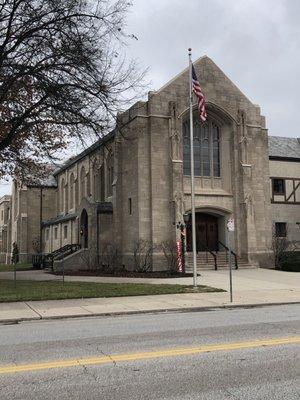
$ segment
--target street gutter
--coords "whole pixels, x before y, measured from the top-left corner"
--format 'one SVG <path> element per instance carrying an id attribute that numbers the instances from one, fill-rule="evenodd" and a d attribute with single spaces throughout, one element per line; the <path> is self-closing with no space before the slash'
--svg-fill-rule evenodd
<path id="1" fill-rule="evenodd" d="M 219 310 L 243 309 L 255 308 L 259 308 L 272 306 L 300 304 L 300 300 L 295 302 L 283 302 L 261 303 L 237 304 L 233 304 L 215 305 L 199 307 L 187 307 L 171 308 L 147 310 L 138 310 L 117 312 L 99 313 L 88 313 L 79 315 L 77 314 L 69 314 L 58 316 L 43 316 L 40 314 L 26 303 L 25 303 L 35 314 L 36 312 L 37 317 L 14 318 L 12 319 L 4 319 L 0 321 L 0 325 L 9 325 L 18 324 L 22 322 L 37 321 L 43 321 L 81 318 L 108 317 L 145 314 L 147 314 L 181 313 L 200 312 L 205 312 Z"/>

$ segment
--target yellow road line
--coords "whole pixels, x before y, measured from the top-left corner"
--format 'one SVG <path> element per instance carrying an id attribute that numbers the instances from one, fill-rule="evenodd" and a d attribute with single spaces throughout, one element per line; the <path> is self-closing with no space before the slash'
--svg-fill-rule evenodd
<path id="1" fill-rule="evenodd" d="M 107 364 L 116 362 L 133 361 L 156 358 L 162 358 L 166 357 L 190 355 L 209 352 L 226 351 L 252 348 L 269 346 L 293 344 L 300 343 L 300 336 L 288 337 L 242 342 L 218 344 L 184 348 L 164 349 L 145 352 L 123 354 L 75 359 L 50 361 L 39 363 L 24 364 L 18 365 L 0 366 L 0 374 L 6 374 L 20 372 L 28 372 L 51 369 L 83 366 L 90 365 Z"/>

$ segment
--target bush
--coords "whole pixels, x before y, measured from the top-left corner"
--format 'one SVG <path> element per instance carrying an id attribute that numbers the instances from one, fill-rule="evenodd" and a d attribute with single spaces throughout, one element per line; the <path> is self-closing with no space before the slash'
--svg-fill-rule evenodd
<path id="1" fill-rule="evenodd" d="M 153 246 L 151 242 L 147 240 L 140 239 L 134 243 L 133 253 L 134 267 L 134 271 L 137 272 L 148 272 L 152 270 L 152 262 Z"/>
<path id="2" fill-rule="evenodd" d="M 106 243 L 103 245 L 103 249 L 99 257 L 98 268 L 102 271 L 108 273 L 115 273 L 120 271 L 124 269 L 124 266 L 121 265 L 121 257 L 120 253 L 118 249 L 114 244 L 110 243 Z"/>
<path id="3" fill-rule="evenodd" d="M 292 262 L 293 261 L 288 261 L 284 262 L 281 269 L 284 271 L 296 272 L 300 272 L 300 262 L 296 261 Z"/>
<path id="4" fill-rule="evenodd" d="M 286 259 L 282 264 L 281 269 L 285 271 L 298 272 L 300 272 L 300 251 L 296 251 L 294 252 L 287 252 Z"/>
<path id="5" fill-rule="evenodd" d="M 163 241 L 161 244 L 161 248 L 162 250 L 168 266 L 168 270 L 172 273 L 176 273 L 177 271 L 177 262 L 178 264 L 176 245 L 176 241 L 168 240 L 167 241 Z"/>

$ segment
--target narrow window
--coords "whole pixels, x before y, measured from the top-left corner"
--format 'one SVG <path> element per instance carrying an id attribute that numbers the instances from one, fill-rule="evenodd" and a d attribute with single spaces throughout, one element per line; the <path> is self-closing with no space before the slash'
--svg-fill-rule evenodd
<path id="1" fill-rule="evenodd" d="M 73 209 L 74 205 L 74 185 L 75 187 L 74 183 L 75 181 L 74 177 L 74 174 L 72 173 L 70 177 L 70 208 Z"/>
<path id="2" fill-rule="evenodd" d="M 130 198 L 129 197 L 128 202 L 129 215 L 132 215 L 132 199 Z"/>
<path id="3" fill-rule="evenodd" d="M 4 218 L 4 212 L 5 211 L 1 210 L 1 218 L 2 222 Z"/>
<path id="4" fill-rule="evenodd" d="M 202 166 L 203 168 L 202 175 L 206 177 L 209 177 L 211 173 L 210 166 L 210 146 L 209 133 L 208 126 L 204 126 L 202 130 Z"/>
<path id="5" fill-rule="evenodd" d="M 275 225 L 275 236 L 278 237 L 286 237 L 287 235 L 287 227 L 285 222 L 276 222 Z"/>
<path id="6" fill-rule="evenodd" d="M 54 232 L 54 239 L 57 239 L 58 237 L 58 229 L 59 228 L 55 227 Z"/>
<path id="7" fill-rule="evenodd" d="M 100 168 L 100 201 L 103 202 L 105 201 L 105 180 L 104 167 L 103 164 Z"/>
<path id="8" fill-rule="evenodd" d="M 60 209 L 61 213 L 63 213 L 65 209 L 64 207 L 65 205 L 65 182 L 64 177 L 61 181 L 61 188 L 60 192 L 61 196 L 60 200 L 61 204 L 60 205 Z"/>
<path id="9" fill-rule="evenodd" d="M 81 201 L 86 195 L 86 186 L 85 188 L 86 180 L 86 174 L 84 166 L 82 166 L 80 174 L 80 189 Z"/>
<path id="10" fill-rule="evenodd" d="M 67 239 L 68 233 L 68 226 L 66 225 L 64 225 L 64 239 Z"/>
<path id="11" fill-rule="evenodd" d="M 112 188 L 114 172 L 113 169 L 113 155 L 114 154 L 110 153 L 107 158 L 106 162 L 107 180 L 107 194 L 108 196 L 112 196 Z"/>
<path id="12" fill-rule="evenodd" d="M 283 179 L 273 179 L 273 190 L 274 194 L 279 195 L 284 195 L 285 193 L 285 180 Z"/>
<path id="13" fill-rule="evenodd" d="M 49 229 L 47 229 L 46 232 L 46 239 L 48 242 L 49 238 Z"/>
<path id="14" fill-rule="evenodd" d="M 219 138 L 219 128 L 214 123 L 212 126 L 212 136 L 213 144 L 212 142 L 213 158 L 213 175 L 216 177 L 220 177 L 220 161 Z"/>

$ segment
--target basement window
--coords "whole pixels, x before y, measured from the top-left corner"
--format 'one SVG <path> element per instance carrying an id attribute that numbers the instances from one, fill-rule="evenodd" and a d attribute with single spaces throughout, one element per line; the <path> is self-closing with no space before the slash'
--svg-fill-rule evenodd
<path id="1" fill-rule="evenodd" d="M 276 222 L 275 225 L 275 236 L 278 237 L 286 237 L 287 235 L 287 224 L 284 222 Z"/>

